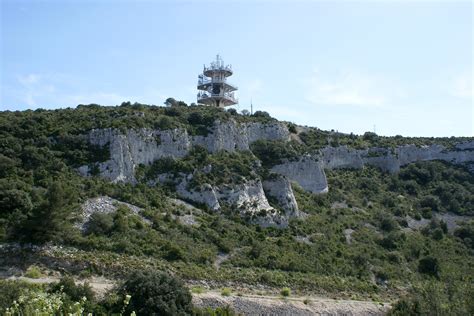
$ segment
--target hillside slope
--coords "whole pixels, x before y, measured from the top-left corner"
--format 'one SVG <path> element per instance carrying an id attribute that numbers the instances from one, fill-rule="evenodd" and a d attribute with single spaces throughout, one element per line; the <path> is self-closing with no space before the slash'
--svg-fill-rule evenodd
<path id="1" fill-rule="evenodd" d="M 419 299 L 421 308 L 441 308 L 463 312 L 473 312 L 468 297 L 473 294 L 474 200 L 474 140 L 470 138 L 425 138 L 381 137 L 369 132 L 361 136 L 329 132 L 278 121 L 261 111 L 250 116 L 208 107 L 164 107 L 124 104 L 118 107 L 80 106 L 76 109 L 0 112 L 0 216 L 1 264 L 4 270 L 14 267 L 24 271 L 32 264 L 52 270 L 121 278 L 133 269 L 149 268 L 166 270 L 190 282 L 208 282 L 210 287 L 262 286 L 277 289 L 287 286 L 299 293 L 320 294 L 346 298 L 393 301 L 409 293 L 412 299 Z M 438 297 L 435 307 L 428 296 Z"/>

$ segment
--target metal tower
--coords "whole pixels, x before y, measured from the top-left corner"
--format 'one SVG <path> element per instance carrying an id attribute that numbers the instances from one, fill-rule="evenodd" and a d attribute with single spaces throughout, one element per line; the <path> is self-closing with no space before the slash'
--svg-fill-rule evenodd
<path id="1" fill-rule="evenodd" d="M 230 64 L 225 66 L 223 61 L 218 54 L 215 61 L 211 63 L 209 67 L 204 66 L 203 73 L 199 75 L 198 80 L 197 89 L 200 90 L 197 95 L 197 102 L 202 104 L 220 107 L 224 107 L 236 104 L 238 103 L 237 97 L 236 99 L 233 92 L 237 90 L 237 87 L 227 82 L 227 77 L 231 76 L 233 72 Z"/>

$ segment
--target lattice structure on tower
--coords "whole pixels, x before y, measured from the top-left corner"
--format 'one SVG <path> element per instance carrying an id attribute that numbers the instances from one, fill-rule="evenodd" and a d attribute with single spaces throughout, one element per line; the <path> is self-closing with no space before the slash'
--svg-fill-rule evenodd
<path id="1" fill-rule="evenodd" d="M 197 95 L 197 102 L 201 104 L 219 107 L 224 107 L 237 104 L 238 100 L 233 93 L 237 90 L 237 87 L 227 82 L 227 77 L 231 76 L 233 72 L 231 65 L 225 65 L 225 64 L 218 54 L 215 61 L 212 62 L 208 68 L 205 64 L 203 73 L 199 75 L 198 80 L 197 88 L 199 91 Z"/>

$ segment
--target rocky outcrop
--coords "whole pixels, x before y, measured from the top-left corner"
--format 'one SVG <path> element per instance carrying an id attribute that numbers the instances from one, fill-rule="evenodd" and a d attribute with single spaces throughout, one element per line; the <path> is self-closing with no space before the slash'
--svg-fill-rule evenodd
<path id="1" fill-rule="evenodd" d="M 97 213 L 101 213 L 106 214 L 113 213 L 117 210 L 119 206 L 124 206 L 128 208 L 133 214 L 139 215 L 142 209 L 134 205 L 124 202 L 122 202 L 107 196 L 99 196 L 101 197 L 92 198 L 85 201 L 81 206 L 82 214 L 81 212 L 79 220 L 76 224 L 76 228 L 77 227 L 83 231 L 87 230 L 88 223 L 92 214 Z M 150 223 L 149 219 L 142 218 L 145 222 Z"/>
<path id="2" fill-rule="evenodd" d="M 206 136 L 193 136 L 191 142 L 194 145 L 199 145 L 205 148 L 210 152 L 216 152 L 221 150 L 225 150 L 231 152 L 237 150 L 250 150 L 250 144 L 258 140 L 289 140 L 289 132 L 285 124 L 279 123 L 278 122 L 265 124 L 252 122 L 250 123 L 239 124 L 233 121 L 222 123 L 217 121 L 210 134 Z"/>
<path id="3" fill-rule="evenodd" d="M 93 130 L 88 134 L 89 142 L 95 145 L 104 146 L 108 145 L 110 149 L 110 160 L 98 164 L 100 175 L 114 182 L 136 182 L 135 175 L 135 168 L 141 164 L 148 165 L 158 159 L 167 157 L 178 158 L 184 157 L 194 145 L 202 146 L 212 153 L 222 150 L 232 151 L 239 150 L 248 150 L 251 143 L 257 140 L 289 140 L 289 133 L 285 124 L 277 122 L 265 123 L 246 123 L 240 124 L 232 120 L 227 122 L 216 122 L 207 136 L 190 136 L 186 129 L 160 130 L 143 129 L 135 130 L 130 129 L 123 132 L 117 129 L 105 129 Z M 83 175 L 88 175 L 91 171 L 89 166 L 82 166 L 78 171 Z"/>
<path id="4" fill-rule="evenodd" d="M 338 147 L 326 147 L 320 150 L 320 160 L 321 163 L 325 169 L 351 168 L 356 169 L 363 168 L 364 162 L 361 157 L 360 152 L 349 148 L 346 146 L 340 146 Z"/>
<path id="5" fill-rule="evenodd" d="M 298 207 L 291 185 L 290 181 L 285 177 L 280 175 L 275 175 L 272 179 L 268 179 L 263 182 L 263 188 L 268 198 L 273 198 L 278 205 L 285 212 L 285 216 L 290 217 L 300 217 L 300 213 Z"/>
<path id="6" fill-rule="evenodd" d="M 295 161 L 287 161 L 281 164 L 272 167 L 271 171 L 286 177 L 290 180 L 298 183 L 304 190 L 314 193 L 326 193 L 328 189 L 327 179 L 321 164 L 316 157 L 305 156 L 300 159 Z"/>
<path id="7" fill-rule="evenodd" d="M 458 164 L 466 163 L 474 161 L 474 141 L 457 144 L 454 149 L 448 150 L 443 146 L 435 144 L 428 146 L 424 146 L 406 145 L 395 148 L 374 148 L 358 150 L 349 148 L 345 146 L 337 147 L 326 147 L 315 157 L 319 157 L 325 169 L 336 169 L 341 168 L 360 169 L 365 165 L 369 165 L 377 167 L 385 171 L 393 173 L 399 171 L 402 166 L 419 161 L 440 160 Z"/>
<path id="8" fill-rule="evenodd" d="M 266 197 L 260 180 L 252 180 L 242 184 L 234 185 L 225 185 L 217 188 L 219 200 L 233 207 L 243 211 L 243 212 L 256 213 L 262 210 L 268 210 L 272 209 Z"/>
<path id="9" fill-rule="evenodd" d="M 182 197 L 193 202 L 194 202 L 206 205 L 210 210 L 217 211 L 221 209 L 221 206 L 219 202 L 218 197 L 215 190 L 212 186 L 208 184 L 204 184 L 199 187 L 195 188 L 188 188 L 188 184 L 186 180 L 181 181 L 176 187 L 176 192 Z"/>
<path id="10" fill-rule="evenodd" d="M 218 186 L 214 186 L 206 183 L 196 187 L 189 186 L 194 175 L 179 174 L 176 178 L 170 174 L 160 174 L 155 181 L 148 183 L 151 185 L 158 183 L 173 183 L 176 188 L 176 192 L 180 197 L 193 202 L 205 205 L 211 210 L 216 211 L 220 211 L 224 206 L 233 210 L 239 213 L 244 217 L 250 219 L 250 221 L 265 227 L 271 226 L 276 227 L 286 227 L 290 218 L 296 215 L 297 210 L 292 212 L 282 214 L 277 210 L 270 206 L 264 191 L 262 183 L 259 179 L 251 180 L 238 184 L 229 184 Z"/>
<path id="11" fill-rule="evenodd" d="M 442 160 L 457 164 L 470 163 L 474 173 L 474 141 L 457 144 L 449 150 L 440 145 L 421 146 L 407 145 L 396 148 L 383 148 L 353 149 L 345 146 L 324 148 L 316 153 L 306 155 L 294 160 L 287 160 L 270 168 L 275 177 L 262 181 L 258 179 L 248 179 L 239 184 L 219 185 L 203 184 L 199 186 L 189 186 L 194 174 L 171 175 L 166 173 L 159 176 L 148 184 L 153 185 L 157 183 L 170 182 L 175 186 L 177 194 L 182 198 L 205 205 L 211 210 L 220 211 L 224 206 L 236 210 L 245 217 L 250 217 L 252 221 L 261 225 L 283 227 L 287 226 L 290 218 L 302 216 L 291 187 L 290 181 L 298 183 L 304 190 L 317 194 L 326 193 L 329 189 L 324 169 L 352 168 L 359 169 L 367 165 L 374 166 L 391 173 L 399 171 L 401 167 L 413 162 L 425 160 Z M 111 159 L 93 165 L 80 167 L 79 172 L 85 176 L 90 175 L 92 171 L 98 171 L 101 176 L 113 182 L 121 182 L 136 183 L 135 170 L 140 164 L 149 165 L 161 158 L 181 158 L 187 155 L 194 146 L 203 146 L 210 154 L 223 150 L 231 152 L 249 150 L 252 143 L 258 140 L 277 140 L 290 141 L 290 135 L 286 124 L 278 122 L 262 123 L 253 122 L 241 123 L 231 120 L 226 122 L 216 121 L 208 135 L 190 135 L 186 129 L 157 130 L 149 129 L 129 129 L 124 131 L 117 129 L 100 129 L 90 131 L 87 136 L 91 144 L 109 148 Z M 209 173 L 212 169 L 212 165 L 208 165 L 202 172 Z M 272 205 L 278 205 L 277 209 L 270 206 L 268 199 L 272 200 Z"/>

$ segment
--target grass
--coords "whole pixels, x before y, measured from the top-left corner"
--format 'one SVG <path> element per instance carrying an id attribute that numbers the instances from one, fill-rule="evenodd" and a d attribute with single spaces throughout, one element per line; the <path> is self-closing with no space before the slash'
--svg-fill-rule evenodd
<path id="1" fill-rule="evenodd" d="M 191 288 L 191 292 L 195 294 L 201 294 L 206 292 L 206 289 L 204 287 L 200 286 L 195 286 Z"/>
<path id="2" fill-rule="evenodd" d="M 231 295 L 231 291 L 232 292 L 230 288 L 223 288 L 221 291 L 221 295 L 223 296 L 227 296 L 226 297 Z"/>
<path id="3" fill-rule="evenodd" d="M 40 269 L 40 268 L 34 265 L 33 265 L 29 267 L 25 273 L 24 276 L 30 278 L 37 279 L 43 276 L 43 274 Z"/>

